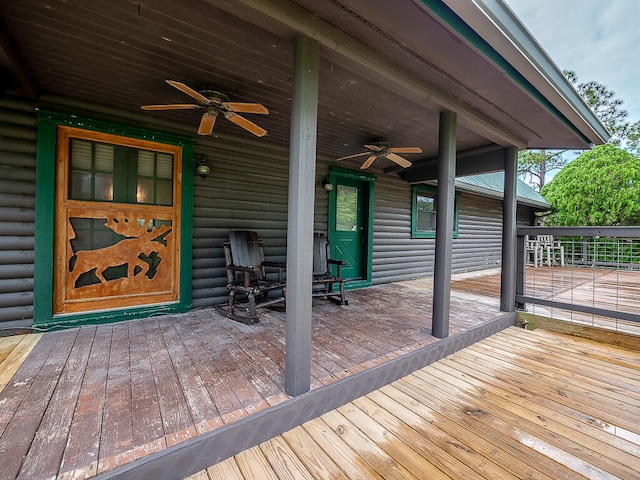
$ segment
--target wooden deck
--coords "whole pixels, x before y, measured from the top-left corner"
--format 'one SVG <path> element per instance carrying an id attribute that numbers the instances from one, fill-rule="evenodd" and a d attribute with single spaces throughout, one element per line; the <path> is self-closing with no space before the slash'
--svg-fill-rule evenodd
<path id="1" fill-rule="evenodd" d="M 528 266 L 526 272 L 526 280 L 525 295 L 542 299 L 619 312 L 637 314 L 640 296 L 640 271 L 586 268 L 582 267 L 561 267 L 557 266 L 536 268 Z M 527 310 L 534 314 L 627 333 L 640 334 L 640 324 L 633 322 L 542 305 L 529 304 Z M 491 274 L 453 280 L 453 288 L 457 291 L 493 297 L 500 289 L 500 273 Z"/>
<path id="2" fill-rule="evenodd" d="M 640 477 L 640 352 L 542 330 L 533 332 L 511 327 L 406 377 L 190 477 L 194 480 L 273 479 L 380 479 L 384 478 L 411 479 L 579 479 L 631 479 Z"/>
<path id="3" fill-rule="evenodd" d="M 197 479 L 270 478 L 588 478 L 640 478 L 640 377 L 640 355 L 635 351 L 570 337 L 509 329 L 446 359 L 193 476 Z M 262 411 L 290 398 L 284 393 L 284 313 L 266 310 L 257 325 L 247 326 L 223 318 L 212 308 L 185 314 L 2 339 L 0 345 L 0 479 L 89 478 Z M 430 334 L 432 280 L 425 279 L 348 292 L 349 307 L 340 307 L 324 300 L 313 301 L 312 387 L 316 389 L 437 342 Z M 461 332 L 498 315 L 499 273 L 455 276 L 451 304 L 451 334 Z"/>
<path id="4" fill-rule="evenodd" d="M 289 398 L 284 392 L 284 313 L 263 310 L 260 324 L 249 326 L 228 320 L 210 308 L 184 314 L 44 333 L 0 395 L 0 479 L 29 478 L 81 479 L 94 476 L 281 403 Z M 432 282 L 426 279 L 380 286 L 348 292 L 349 306 L 341 307 L 325 300 L 313 300 L 312 387 L 316 388 L 380 364 L 437 341 L 431 335 Z M 498 316 L 498 298 L 461 293 L 452 295 L 451 334 L 462 331 Z"/>

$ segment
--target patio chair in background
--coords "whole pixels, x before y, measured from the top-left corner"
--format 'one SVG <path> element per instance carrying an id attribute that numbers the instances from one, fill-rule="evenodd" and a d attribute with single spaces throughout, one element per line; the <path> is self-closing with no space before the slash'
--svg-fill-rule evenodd
<path id="1" fill-rule="evenodd" d="M 229 299 L 227 309 L 224 313 L 228 317 L 246 324 L 258 323 L 257 309 L 278 304 L 284 305 L 286 284 L 284 279 L 285 263 L 269 262 L 264 260 L 263 245 L 256 232 L 243 230 L 237 230 L 229 232 L 229 241 L 223 243 L 227 275 L 227 287 L 229 291 Z M 267 267 L 276 271 L 270 279 L 267 275 Z M 270 298 L 269 293 L 281 290 L 281 294 Z M 246 296 L 246 302 L 239 302 Z"/>
<path id="2" fill-rule="evenodd" d="M 546 252 L 546 258 L 547 266 L 551 267 L 552 262 L 555 264 L 559 259 L 560 264 L 563 268 L 565 266 L 564 253 L 564 247 L 559 241 L 555 241 L 553 235 L 538 235 L 538 240 L 540 247 L 545 254 Z"/>
<path id="3" fill-rule="evenodd" d="M 537 238 L 529 237 L 528 234 L 525 238 L 525 258 L 529 261 L 533 262 L 534 267 L 542 266 L 543 256 L 542 248 Z"/>
<path id="4" fill-rule="evenodd" d="M 324 297 L 340 305 L 348 305 L 345 295 L 344 285 L 345 281 L 341 276 L 341 267 L 347 263 L 343 260 L 331 259 L 330 255 L 329 242 L 324 233 L 318 232 L 314 232 L 314 239 L 313 262 L 313 283 L 312 296 L 320 297 Z M 332 270 L 332 265 L 337 266 L 335 275 Z M 338 289 L 334 291 L 334 285 L 337 285 Z"/>

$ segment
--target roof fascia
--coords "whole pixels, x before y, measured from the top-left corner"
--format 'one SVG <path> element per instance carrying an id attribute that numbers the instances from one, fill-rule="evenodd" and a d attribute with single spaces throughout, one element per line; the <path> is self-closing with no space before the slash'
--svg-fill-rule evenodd
<path id="1" fill-rule="evenodd" d="M 433 11 L 433 3 L 444 4 L 478 35 L 477 39 L 467 38 L 492 61 L 505 70 L 507 74 L 546 108 L 568 125 L 586 141 L 587 145 L 606 143 L 610 134 L 540 45 L 522 24 L 517 17 L 502 0 L 413 0 Z M 436 13 L 452 27 L 458 31 L 461 27 L 444 16 L 440 7 Z"/>

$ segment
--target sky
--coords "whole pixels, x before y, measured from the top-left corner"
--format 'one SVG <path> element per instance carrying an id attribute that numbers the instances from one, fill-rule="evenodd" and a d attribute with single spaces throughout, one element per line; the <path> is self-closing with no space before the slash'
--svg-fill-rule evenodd
<path id="1" fill-rule="evenodd" d="M 575 71 L 579 83 L 596 81 L 615 93 L 615 97 L 623 101 L 621 108 L 628 111 L 629 115 L 626 120 L 632 123 L 640 120 L 640 0 L 504 0 L 560 69 Z"/>

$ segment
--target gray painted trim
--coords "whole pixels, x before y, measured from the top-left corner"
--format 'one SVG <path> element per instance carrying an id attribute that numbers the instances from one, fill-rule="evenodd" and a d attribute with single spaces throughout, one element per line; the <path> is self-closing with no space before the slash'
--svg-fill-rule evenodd
<path id="1" fill-rule="evenodd" d="M 511 147 L 504 150 L 504 187 L 502 243 L 502 260 L 500 305 L 501 311 L 512 312 L 515 310 L 516 279 L 516 220 L 517 202 L 516 197 L 517 175 L 517 167 L 518 153 L 516 147 Z"/>
<path id="2" fill-rule="evenodd" d="M 478 0 L 474 2 L 461 2 L 457 0 L 441 0 L 450 8 L 537 89 L 543 95 L 594 144 L 605 143 L 611 135 L 586 104 L 553 61 L 510 9 L 503 0 Z"/>
<path id="3" fill-rule="evenodd" d="M 511 312 L 477 326 L 426 346 L 408 354 L 294 398 L 278 405 L 138 460 L 98 476 L 99 480 L 115 479 L 130 480 L 142 479 L 167 480 L 180 480 L 223 460 L 259 444 L 386 385 L 509 327 L 517 325 L 517 313 Z"/>
<path id="4" fill-rule="evenodd" d="M 433 296 L 432 335 L 438 338 L 446 338 L 449 334 L 449 322 L 453 241 L 451 233 L 454 229 L 456 151 L 456 139 L 457 113 L 449 111 L 445 111 L 440 113 L 439 128 L 439 150 L 438 187 L 436 201 L 436 233 Z"/>
<path id="5" fill-rule="evenodd" d="M 455 176 L 458 177 L 504 170 L 504 149 L 499 149 L 472 155 L 457 156 L 455 167 Z M 431 159 L 423 162 L 417 162 L 412 166 L 403 171 L 399 172 L 399 176 L 404 180 L 410 183 L 416 183 L 428 181 L 437 179 L 438 173 L 438 159 Z"/>
<path id="6" fill-rule="evenodd" d="M 522 295 L 516 295 L 516 301 L 520 303 L 534 304 L 546 306 L 595 315 L 598 316 L 603 316 L 622 320 L 640 323 L 640 314 L 630 313 L 606 309 L 596 308 L 587 306 L 549 300 Z"/>
<path id="7" fill-rule="evenodd" d="M 316 158 L 317 116 L 319 69 L 319 42 L 300 34 L 295 41 L 290 146 L 288 204 L 287 257 L 286 359 L 285 374 L 285 391 L 290 395 L 295 396 L 310 391 L 311 375 L 311 355 L 313 244 Z"/>

